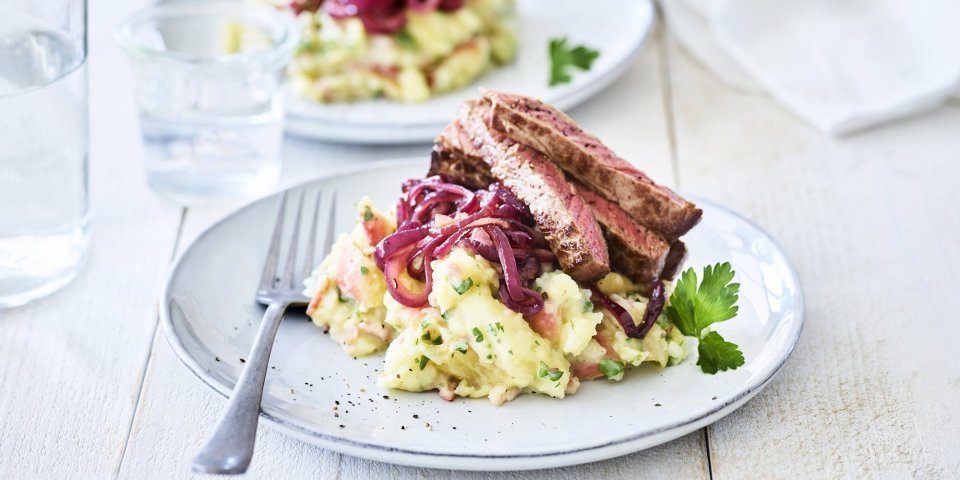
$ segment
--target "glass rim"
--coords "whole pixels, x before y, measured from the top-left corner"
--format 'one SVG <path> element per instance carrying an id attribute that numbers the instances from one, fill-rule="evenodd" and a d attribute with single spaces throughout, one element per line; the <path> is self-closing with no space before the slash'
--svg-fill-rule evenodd
<path id="1" fill-rule="evenodd" d="M 281 60 L 292 53 L 299 41 L 299 30 L 292 17 L 285 15 L 272 7 L 237 2 L 211 1 L 194 3 L 161 3 L 140 11 L 123 21 L 114 33 L 115 41 L 130 55 L 155 60 L 169 61 L 186 65 L 198 66 L 203 65 L 237 66 L 255 63 L 269 63 Z M 247 52 L 238 52 L 215 55 L 194 54 L 190 53 L 158 49 L 147 44 L 134 32 L 134 28 L 148 22 L 160 19 L 199 14 L 219 14 L 226 13 L 277 29 L 283 33 L 268 48 Z"/>

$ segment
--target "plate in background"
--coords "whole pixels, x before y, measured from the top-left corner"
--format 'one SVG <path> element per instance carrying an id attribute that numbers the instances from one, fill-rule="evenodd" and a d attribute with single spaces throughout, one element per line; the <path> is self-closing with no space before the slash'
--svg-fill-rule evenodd
<path id="1" fill-rule="evenodd" d="M 577 393 L 562 400 L 528 393 L 497 408 L 485 399 L 442 400 L 436 392 L 412 393 L 378 388 L 375 381 L 383 355 L 352 359 L 300 313 L 291 313 L 280 327 L 267 376 L 261 415 L 265 424 L 311 444 L 350 455 L 386 462 L 426 467 L 477 470 L 513 470 L 546 468 L 591 462 L 635 452 L 680 437 L 729 414 L 759 392 L 780 369 L 798 341 L 803 321 L 803 298 L 796 274 L 775 242 L 751 222 L 711 202 L 693 197 L 704 213 L 702 222 L 684 237 L 690 252 L 687 264 L 697 268 L 720 261 L 731 261 L 741 286 L 738 317 L 717 327 L 726 340 L 739 344 L 747 361 L 740 369 L 707 376 L 696 365 L 696 347 L 689 341 L 690 356 L 679 365 L 664 369 L 646 367 L 629 371 L 622 382 L 586 381 Z M 159 310 L 169 343 L 186 366 L 211 388 L 226 396 L 235 385 L 264 311 L 253 300 L 279 204 L 278 194 L 249 204 L 208 229 L 180 256 L 169 275 Z M 337 191 L 339 208 L 336 223 L 338 232 L 349 232 L 355 221 L 354 204 L 366 194 L 381 207 L 395 204 L 403 179 L 422 176 L 428 167 L 425 159 L 377 163 L 312 181 L 299 188 Z"/>
<path id="2" fill-rule="evenodd" d="M 405 144 L 430 142 L 455 115 L 457 109 L 464 100 L 476 97 L 481 86 L 537 97 L 562 110 L 567 110 L 596 94 L 620 76 L 643 44 L 654 22 L 654 10 L 649 0 L 595 0 L 588 2 L 580 0 L 519 0 L 517 5 L 520 33 L 520 40 L 517 58 L 511 63 L 488 73 L 463 89 L 416 104 L 405 104 L 381 99 L 349 103 L 320 104 L 286 93 L 287 111 L 286 128 L 290 134 L 322 140 L 364 144 Z M 549 39 L 566 36 L 573 45 L 583 44 L 601 52 L 590 71 L 574 73 L 572 83 L 548 87 L 550 64 L 548 53 Z"/>

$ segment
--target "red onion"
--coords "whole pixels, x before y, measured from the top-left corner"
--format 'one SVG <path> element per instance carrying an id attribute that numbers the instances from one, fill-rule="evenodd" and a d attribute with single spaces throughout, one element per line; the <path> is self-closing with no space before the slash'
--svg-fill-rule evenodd
<path id="1" fill-rule="evenodd" d="M 359 18 L 363 24 L 366 31 L 372 34 L 390 34 L 400 30 L 406 25 L 406 18 L 405 14 L 401 9 L 395 12 L 387 14 L 382 14 L 359 15 Z"/>
<path id="2" fill-rule="evenodd" d="M 472 231 L 470 236 L 466 240 L 470 245 L 471 250 L 492 262 L 499 262 L 499 255 L 490 236 L 483 229 L 477 228 Z"/>
<path id="3" fill-rule="evenodd" d="M 421 307 L 426 303 L 432 284 L 432 280 L 429 275 L 425 275 L 425 282 L 424 289 L 420 292 L 412 292 L 402 285 L 399 280 L 400 275 L 406 266 L 406 254 L 410 253 L 415 249 L 416 245 L 410 245 L 385 262 L 383 269 L 387 282 L 387 290 L 395 300 L 405 306 L 413 308 Z M 425 273 L 429 273 L 429 266 L 425 266 Z"/>
<path id="4" fill-rule="evenodd" d="M 374 258 L 379 268 L 384 269 L 385 258 L 392 255 L 400 249 L 406 247 L 419 241 L 428 235 L 428 228 L 424 226 L 410 229 L 399 229 L 394 233 L 386 237 L 377 244 L 374 253 Z"/>
<path id="5" fill-rule="evenodd" d="M 325 3 L 324 7 L 329 14 L 336 18 L 394 11 L 403 7 L 394 0 L 330 0 Z"/>
<path id="6" fill-rule="evenodd" d="M 543 307 L 543 300 L 539 293 L 533 290 L 524 287 L 523 291 L 527 300 L 524 302 L 515 302 L 506 291 L 505 283 L 501 283 L 499 290 L 501 302 L 510 309 L 524 315 L 529 315 L 539 313 Z"/>
<path id="7" fill-rule="evenodd" d="M 600 291 L 596 286 L 591 286 L 592 296 L 592 301 L 607 309 L 617 320 L 627 335 L 632 338 L 641 339 L 647 334 L 662 311 L 665 300 L 664 288 L 662 282 L 656 282 L 653 288 L 642 319 L 641 325 L 637 326 L 629 312 Z"/>
<path id="8" fill-rule="evenodd" d="M 525 296 L 523 288 L 520 284 L 519 275 L 514 255 L 508 239 L 502 230 L 495 227 L 491 227 L 486 231 L 494 240 L 503 271 L 504 283 L 511 299 L 518 302 L 525 300 Z"/>
<path id="9" fill-rule="evenodd" d="M 640 333 L 641 337 L 646 335 L 652 327 L 654 323 L 664 307 L 665 301 L 665 289 L 662 282 L 656 282 L 653 287 L 644 314 L 641 324 L 641 328 Z"/>
<path id="10" fill-rule="evenodd" d="M 340 18 L 357 17 L 363 22 L 365 29 L 370 33 L 392 33 L 403 27 L 406 21 L 403 2 L 395 0 L 331 0 L 324 3 L 325 10 L 332 18 Z"/>
<path id="11" fill-rule="evenodd" d="M 406 4 L 409 9 L 420 12 L 429 12 L 437 9 L 441 5 L 441 0 L 406 0 Z"/>
<path id="12" fill-rule="evenodd" d="M 400 304 L 415 308 L 426 306 L 432 285 L 431 261 L 445 257 L 456 246 L 460 246 L 498 265 L 501 277 L 500 300 L 510 309 L 525 314 L 538 313 L 543 307 L 543 297 L 528 286 L 541 271 L 541 262 L 554 262 L 555 256 L 548 249 L 542 234 L 533 227 L 532 217 L 526 207 L 504 187 L 495 183 L 487 189 L 474 192 L 434 176 L 420 180 L 409 180 L 403 184 L 403 194 L 397 205 L 398 230 L 377 244 L 374 255 L 377 265 L 384 271 L 389 292 Z M 404 287 L 399 278 L 404 272 L 412 278 L 424 282 L 424 290 L 413 293 Z"/>
<path id="13" fill-rule="evenodd" d="M 454 11 L 464 6 L 465 0 L 441 0 L 439 8 L 444 11 Z"/>
<path id="14" fill-rule="evenodd" d="M 464 4 L 463 0 L 330 0 L 323 3 L 323 8 L 332 18 L 342 18 L 355 17 L 359 18 L 368 32 L 372 34 L 392 34 L 403 28 L 407 22 L 406 13 L 407 9 L 419 12 L 428 12 L 440 9 L 444 11 L 452 11 L 461 8 Z M 305 1 L 311 5 L 316 2 L 315 10 L 319 8 L 321 0 L 295 0 L 291 6 L 298 11 L 298 2 Z"/>

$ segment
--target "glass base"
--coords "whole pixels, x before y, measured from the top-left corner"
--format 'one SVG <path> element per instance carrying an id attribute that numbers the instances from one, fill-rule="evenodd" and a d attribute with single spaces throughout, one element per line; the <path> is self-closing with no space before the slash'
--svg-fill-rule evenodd
<path id="1" fill-rule="evenodd" d="M 267 193 L 278 184 L 279 176 L 279 165 L 267 165 L 253 172 L 228 174 L 220 171 L 218 175 L 202 175 L 183 173 L 165 175 L 157 172 L 147 172 L 147 184 L 159 195 L 179 205 L 196 206 L 214 204 L 247 197 L 254 197 Z"/>
<path id="2" fill-rule="evenodd" d="M 75 279 L 86 263 L 89 247 L 89 234 L 84 227 L 70 234 L 27 238 L 1 239 L 0 244 L 9 247 L 8 243 L 15 247 L 30 243 L 36 249 L 32 252 L 12 251 L 11 257 L 18 253 L 40 253 L 32 258 L 20 256 L 14 258 L 21 261 L 16 264 L 0 263 L 0 309 L 10 308 L 24 305 L 39 298 L 45 297 L 61 289 Z M 3 253 L 11 253 L 9 250 L 0 254 L 0 260 L 9 260 Z"/>

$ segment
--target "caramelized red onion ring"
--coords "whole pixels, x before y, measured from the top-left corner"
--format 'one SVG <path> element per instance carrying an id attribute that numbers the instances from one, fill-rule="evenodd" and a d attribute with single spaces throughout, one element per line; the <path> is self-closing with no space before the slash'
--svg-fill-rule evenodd
<path id="1" fill-rule="evenodd" d="M 591 286 L 592 295 L 591 300 L 609 311 L 622 327 L 627 336 L 637 339 L 642 339 L 650 330 L 663 309 L 665 301 L 665 291 L 662 282 L 655 282 L 642 319 L 639 327 L 627 310 L 604 294 L 595 286 Z"/>
<path id="2" fill-rule="evenodd" d="M 368 32 L 374 34 L 390 34 L 398 31 L 405 26 L 407 19 L 407 10 L 423 13 L 430 12 L 438 9 L 444 11 L 452 11 L 462 8 L 464 0 L 326 0 L 294 0 L 291 6 L 297 14 L 304 10 L 314 11 L 319 8 L 321 3 L 326 12 L 333 18 L 343 18 L 354 17 L 359 18 Z"/>
<path id="3" fill-rule="evenodd" d="M 429 12 L 437 9 L 441 5 L 441 0 L 406 0 L 406 6 L 410 9 L 419 12 Z"/>
<path id="4" fill-rule="evenodd" d="M 388 290 L 393 298 L 403 305 L 414 308 L 426 306 L 432 285 L 431 261 L 445 257 L 456 246 L 460 246 L 500 266 L 500 301 L 509 308 L 523 314 L 538 313 L 543 307 L 543 297 L 528 286 L 541 271 L 541 262 L 552 263 L 556 258 L 548 248 L 542 234 L 533 227 L 532 217 L 526 207 L 501 185 L 493 184 L 487 189 L 474 192 L 457 185 L 444 182 L 439 176 L 419 180 L 408 180 L 403 187 L 403 194 L 396 206 L 398 229 L 376 245 L 374 255 L 377 265 L 385 274 Z M 412 278 L 425 283 L 421 291 L 413 291 L 405 287 L 400 277 L 404 272 Z"/>

